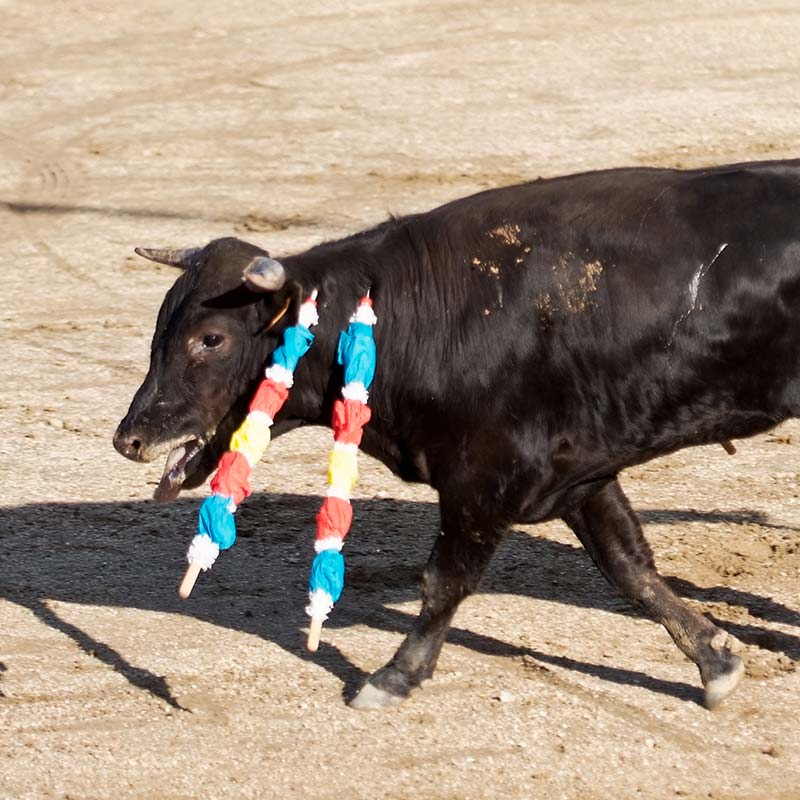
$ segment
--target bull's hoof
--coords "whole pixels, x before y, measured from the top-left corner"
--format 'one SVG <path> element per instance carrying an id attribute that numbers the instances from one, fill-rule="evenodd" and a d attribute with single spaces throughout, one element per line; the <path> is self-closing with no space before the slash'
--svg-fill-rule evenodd
<path id="1" fill-rule="evenodd" d="M 396 706 L 402 703 L 405 698 L 389 692 L 376 686 L 368 681 L 353 699 L 349 702 L 350 707 L 360 710 L 368 710 L 384 708 Z"/>
<path id="2" fill-rule="evenodd" d="M 393 661 L 370 676 L 360 691 L 350 702 L 350 706 L 357 709 L 373 709 L 397 706 L 407 698 L 415 684 L 410 681 L 408 675 L 396 666 Z"/>
<path id="3" fill-rule="evenodd" d="M 741 679 L 744 672 L 744 664 L 738 656 L 726 652 L 726 664 L 724 670 L 714 670 L 713 676 L 704 676 L 703 680 L 705 689 L 705 706 L 710 710 L 716 707 L 735 690 Z"/>

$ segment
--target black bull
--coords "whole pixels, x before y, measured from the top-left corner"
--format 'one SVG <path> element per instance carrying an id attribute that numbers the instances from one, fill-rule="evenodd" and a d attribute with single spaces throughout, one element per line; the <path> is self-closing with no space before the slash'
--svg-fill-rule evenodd
<path id="1" fill-rule="evenodd" d="M 232 238 L 187 251 L 139 251 L 147 257 L 185 267 L 160 309 L 149 371 L 114 439 L 117 450 L 143 462 L 170 453 L 157 496 L 167 498 L 206 479 L 246 410 L 247 402 L 284 328 L 295 320 L 300 299 L 318 287 L 320 320 L 314 345 L 299 366 L 289 399 L 275 423 L 276 435 L 299 424 L 327 424 L 343 378 L 335 357 L 336 342 L 361 293 L 371 286 L 375 305 L 378 366 L 371 392 L 372 417 L 362 447 L 406 480 L 427 482 L 439 492 L 441 524 L 422 582 L 422 611 L 392 661 L 370 677 L 353 704 L 366 707 L 395 703 L 431 674 L 458 602 L 474 591 L 505 529 L 562 516 L 611 584 L 664 625 L 682 651 L 697 664 L 710 708 L 734 689 L 743 670 L 724 633 L 677 598 L 657 573 L 650 547 L 616 477 L 620 470 L 681 448 L 745 437 L 767 430 L 800 411 L 800 160 L 687 171 L 628 169 L 583 174 L 488 191 L 275 261 L 258 247 Z"/>

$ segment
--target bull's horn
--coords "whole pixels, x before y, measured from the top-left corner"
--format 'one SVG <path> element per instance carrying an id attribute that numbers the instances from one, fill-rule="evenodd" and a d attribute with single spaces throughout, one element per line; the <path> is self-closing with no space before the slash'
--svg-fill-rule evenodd
<path id="1" fill-rule="evenodd" d="M 259 292 L 269 292 L 276 291 L 282 287 L 286 280 L 286 274 L 283 265 L 278 261 L 269 257 L 257 256 L 251 261 L 243 272 L 242 279 L 251 290 Z"/>
<path id="2" fill-rule="evenodd" d="M 173 266 L 185 268 L 190 266 L 193 259 L 202 249 L 198 247 L 181 249 L 152 249 L 135 247 L 135 252 L 139 255 L 152 261 Z"/>

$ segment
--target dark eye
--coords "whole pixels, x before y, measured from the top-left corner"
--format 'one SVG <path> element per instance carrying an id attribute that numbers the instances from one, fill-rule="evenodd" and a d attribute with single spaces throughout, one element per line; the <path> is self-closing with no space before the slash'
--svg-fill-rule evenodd
<path id="1" fill-rule="evenodd" d="M 203 337 L 202 342 L 204 348 L 210 349 L 214 349 L 219 347 L 224 341 L 224 337 L 220 334 L 208 334 Z"/>

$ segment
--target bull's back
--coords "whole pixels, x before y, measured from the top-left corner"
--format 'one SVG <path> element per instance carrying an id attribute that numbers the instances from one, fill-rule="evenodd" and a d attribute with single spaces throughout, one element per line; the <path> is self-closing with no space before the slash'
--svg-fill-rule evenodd
<path id="1" fill-rule="evenodd" d="M 517 465 L 529 458 L 545 484 L 555 488 L 686 446 L 752 435 L 798 412 L 798 355 L 800 340 L 800 162 L 780 162 L 684 172 L 668 170 L 613 170 L 533 183 L 468 197 L 410 221 L 428 243 L 427 291 L 443 299 L 434 321 L 417 321 L 417 338 L 427 330 L 444 367 L 426 412 L 448 414 L 450 427 L 486 450 L 496 433 L 483 442 L 481 431 L 502 431 L 500 452 Z"/>

